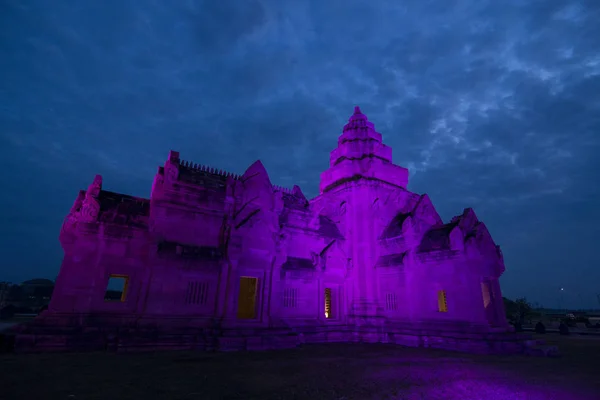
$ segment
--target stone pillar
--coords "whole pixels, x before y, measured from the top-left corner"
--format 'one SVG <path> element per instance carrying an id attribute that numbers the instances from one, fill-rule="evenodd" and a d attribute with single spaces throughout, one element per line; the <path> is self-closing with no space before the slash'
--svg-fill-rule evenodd
<path id="1" fill-rule="evenodd" d="M 229 259 L 227 263 L 227 268 L 224 274 L 225 275 L 223 279 L 225 282 L 223 295 L 219 298 L 224 300 L 221 308 L 222 312 L 220 315 L 226 325 L 235 325 L 237 318 L 237 306 L 239 285 L 238 282 L 239 279 L 238 274 L 237 260 L 233 260 Z"/>
<path id="2" fill-rule="evenodd" d="M 374 266 L 375 250 L 375 243 L 374 222 L 371 214 L 369 186 L 363 184 L 354 188 L 351 193 L 351 202 L 347 208 L 347 224 L 351 233 L 350 238 L 352 250 L 351 254 L 353 261 L 353 287 L 354 285 L 352 304 L 350 312 L 352 316 L 374 317 L 380 314 L 378 308 L 378 299 L 376 291 L 376 272 Z"/>
<path id="3" fill-rule="evenodd" d="M 269 266 L 269 268 L 264 270 L 262 277 L 262 283 L 260 277 L 258 282 L 259 284 L 257 296 L 257 300 L 260 304 L 257 304 L 257 318 L 261 325 L 269 326 L 270 320 L 270 311 L 271 295 L 273 291 L 273 272 L 275 257 L 270 260 Z"/>
<path id="4" fill-rule="evenodd" d="M 227 313 L 227 307 L 229 299 L 232 295 L 229 293 L 231 285 L 229 283 L 230 279 L 231 263 L 227 260 L 223 260 L 219 266 L 220 270 L 219 272 L 218 287 L 215 308 L 215 318 L 223 318 Z"/>

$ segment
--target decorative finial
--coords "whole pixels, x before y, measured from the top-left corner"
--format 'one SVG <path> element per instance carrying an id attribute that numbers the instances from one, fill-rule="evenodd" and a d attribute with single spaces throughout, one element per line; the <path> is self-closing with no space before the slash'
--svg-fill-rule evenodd
<path id="1" fill-rule="evenodd" d="M 355 106 L 354 109 L 354 115 L 361 114 L 362 114 L 362 113 L 359 106 Z"/>

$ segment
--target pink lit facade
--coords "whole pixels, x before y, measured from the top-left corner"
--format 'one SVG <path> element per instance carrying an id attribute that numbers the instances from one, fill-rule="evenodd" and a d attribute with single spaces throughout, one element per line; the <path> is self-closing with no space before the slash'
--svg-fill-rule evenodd
<path id="1" fill-rule="evenodd" d="M 507 324 L 498 280 L 505 268 L 502 253 L 471 208 L 444 224 L 427 195 L 414 194 L 407 189 L 408 169 L 392 164 L 392 149 L 382 143 L 382 137 L 357 106 L 330 156 L 330 168 L 321 174 L 319 196 L 308 200 L 297 186 L 290 190 L 274 186 L 260 161 L 255 162 L 240 176 L 186 162 L 173 150 L 154 178 L 150 199 L 137 198 L 104 190 L 101 176 L 97 176 L 86 192 L 81 190 L 61 230 L 60 239 L 65 255 L 49 309 L 37 321 L 38 326 L 75 324 L 93 327 L 105 333 L 109 326 L 161 332 L 205 332 L 218 325 L 219 334 L 212 331 L 219 348 L 272 348 L 321 341 L 374 341 L 471 350 L 474 331 L 480 339 L 480 351 L 518 351 L 520 342 Z M 109 279 L 125 282 L 125 290 L 120 298 L 107 300 L 105 296 Z M 21 334 L 22 348 L 36 335 L 43 336 L 43 328 Z M 200 339 L 187 339 L 172 347 L 189 348 Z"/>

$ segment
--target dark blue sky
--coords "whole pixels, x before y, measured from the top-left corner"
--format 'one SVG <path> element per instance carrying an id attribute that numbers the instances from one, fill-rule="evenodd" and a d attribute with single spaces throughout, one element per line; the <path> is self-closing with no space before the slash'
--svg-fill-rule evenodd
<path id="1" fill-rule="evenodd" d="M 328 167 L 328 155 L 356 103 L 361 107 L 394 150 L 394 161 L 411 169 L 410 190 L 429 194 L 445 221 L 471 205 L 503 249 L 508 270 L 501 282 L 508 297 L 524 296 L 554 308 L 559 304 L 559 287 L 564 287 L 564 306 L 596 306 L 600 285 L 600 5 L 599 1 L 523 0 L 405 1 L 391 0 L 265 1 L 0 0 L 0 279 L 19 281 L 34 277 L 56 277 L 63 254 L 58 242 L 59 228 L 79 189 L 86 188 L 97 172 L 104 176 L 105 189 L 148 197 L 156 167 L 164 162 L 170 149 L 180 150 L 183 158 L 240 173 L 256 159 L 262 159 L 274 183 L 290 187 L 297 182 L 309 196 L 317 194 L 319 173 Z"/>

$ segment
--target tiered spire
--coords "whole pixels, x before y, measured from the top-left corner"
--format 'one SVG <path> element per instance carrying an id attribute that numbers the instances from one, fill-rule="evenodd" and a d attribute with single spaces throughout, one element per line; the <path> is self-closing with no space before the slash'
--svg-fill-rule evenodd
<path id="1" fill-rule="evenodd" d="M 367 127 L 368 120 L 366 116 L 361 111 L 359 106 L 355 106 L 353 115 L 349 118 L 349 122 L 343 127 L 343 132 L 354 129 L 358 129 Z"/>
<path id="2" fill-rule="evenodd" d="M 338 139 L 338 146 L 330 154 L 330 168 L 321 175 L 320 191 L 323 193 L 334 188 L 339 184 L 348 180 L 355 180 L 359 177 L 373 179 L 390 184 L 397 187 L 406 187 L 408 179 L 408 172 L 405 168 L 392 164 L 392 149 L 382 143 L 382 135 L 376 131 L 374 126 L 362 112 L 359 106 L 355 106 L 354 110 Z"/>
<path id="3" fill-rule="evenodd" d="M 381 135 L 375 131 L 374 124 L 369 121 L 366 115 L 362 113 L 359 106 L 355 106 L 353 115 L 349 119 L 348 123 L 343 127 L 343 133 L 340 137 L 338 144 L 351 140 L 360 139 L 372 139 L 378 142 L 381 142 Z"/>

